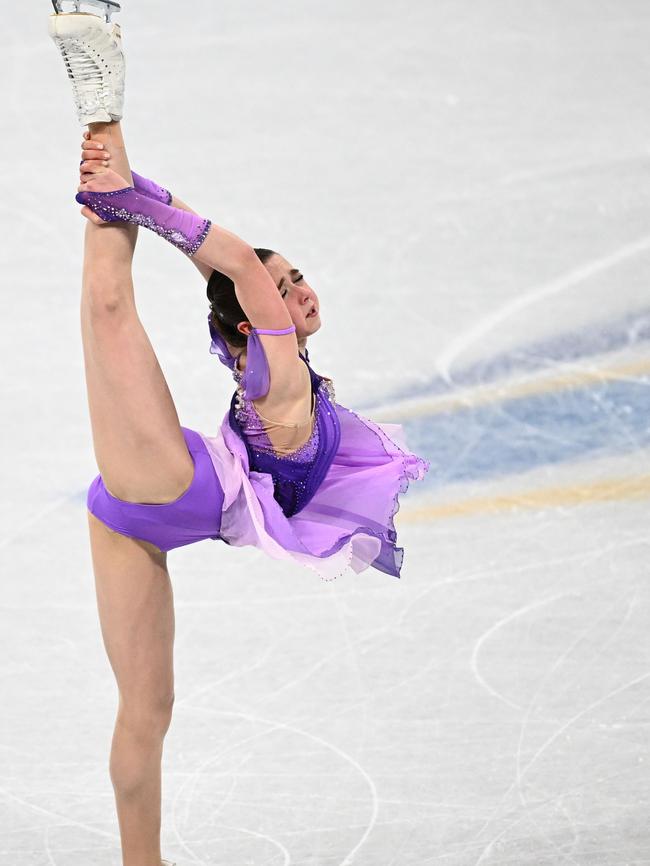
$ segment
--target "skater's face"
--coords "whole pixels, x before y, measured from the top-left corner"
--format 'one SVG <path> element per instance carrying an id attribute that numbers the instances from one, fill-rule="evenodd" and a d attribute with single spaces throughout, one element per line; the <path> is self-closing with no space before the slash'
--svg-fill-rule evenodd
<path id="1" fill-rule="evenodd" d="M 322 326 L 319 311 L 320 307 L 317 295 L 309 285 L 300 271 L 278 253 L 274 253 L 264 264 L 273 279 L 286 305 L 292 320 L 296 327 L 296 335 L 298 339 L 305 338 L 316 332 Z"/>

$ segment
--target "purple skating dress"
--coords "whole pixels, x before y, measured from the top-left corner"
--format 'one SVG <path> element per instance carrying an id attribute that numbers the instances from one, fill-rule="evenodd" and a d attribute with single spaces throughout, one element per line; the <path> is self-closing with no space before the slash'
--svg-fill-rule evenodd
<path id="1" fill-rule="evenodd" d="M 399 496 L 407 491 L 410 481 L 422 479 L 430 463 L 408 450 L 401 425 L 375 423 L 336 403 L 331 382 L 313 371 L 307 357 L 300 356 L 310 371 L 313 399 L 313 426 L 309 439 L 291 454 L 277 454 L 265 432 L 264 425 L 252 402 L 268 393 L 270 378 L 268 364 L 258 333 L 287 333 L 295 328 L 277 332 L 254 328 L 248 339 L 246 370 L 241 374 L 232 355 L 208 317 L 212 342 L 209 350 L 231 369 L 239 386 L 217 434 L 211 437 L 185 427 L 181 428 L 196 470 L 190 486 L 177 500 L 161 504 L 128 502 L 111 495 L 99 474 L 90 485 L 87 497 L 88 509 L 114 531 L 150 542 L 164 551 L 210 538 L 236 546 L 253 545 L 278 560 L 292 560 L 313 569 L 325 580 L 335 579 L 349 568 L 358 573 L 370 566 L 399 578 L 404 553 L 397 543 L 393 518 L 399 507 Z M 154 231 L 192 257 L 209 233 L 211 221 L 171 206 L 171 193 L 134 173 L 134 186 L 106 193 L 80 192 L 75 198 L 106 220 L 131 222 Z"/>
<path id="2" fill-rule="evenodd" d="M 399 507 L 399 496 L 407 491 L 410 481 L 422 479 L 429 467 L 428 461 L 408 451 L 401 425 L 377 424 L 336 403 L 331 381 L 317 374 L 309 364 L 308 357 L 300 356 L 309 369 L 314 399 L 314 426 L 309 440 L 290 456 L 277 456 L 263 430 L 263 423 L 255 424 L 256 411 L 251 401 L 268 392 L 268 380 L 257 375 L 265 360 L 260 341 L 250 337 L 245 375 L 239 371 L 223 340 L 210 323 L 212 344 L 209 350 L 231 369 L 238 386 L 216 437 L 202 436 L 224 493 L 219 536 L 232 546 L 254 545 L 275 559 L 293 560 L 313 569 L 326 581 L 342 575 L 348 567 L 358 573 L 370 566 L 399 578 L 404 549 L 396 546 L 397 538 L 393 518 Z"/>

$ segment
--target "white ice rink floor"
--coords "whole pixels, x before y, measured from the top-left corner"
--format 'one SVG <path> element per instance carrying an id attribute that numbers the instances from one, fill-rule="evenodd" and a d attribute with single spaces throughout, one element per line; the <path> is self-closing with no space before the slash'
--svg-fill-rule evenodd
<path id="1" fill-rule="evenodd" d="M 314 369 L 333 377 L 339 401 L 375 418 L 404 424 L 410 444 L 432 461 L 429 476 L 403 499 L 396 526 L 406 552 L 401 581 L 372 570 L 325 583 L 312 573 L 209 540 L 169 553 L 176 604 L 176 706 L 163 763 L 163 856 L 185 866 L 638 866 L 650 863 L 650 621 L 649 617 L 650 379 L 650 155 L 649 68 L 650 6 L 645 0 L 566 0 L 243 2 L 122 0 L 128 75 L 125 127 L 132 165 L 252 244 L 277 249 L 305 273 L 321 297 L 323 328 L 309 346 Z M 5 9 L 0 64 L 3 118 L 0 213 L 2 438 L 0 654 L 0 866 L 120 866 L 119 839 L 107 761 L 118 695 L 99 631 L 85 515 L 85 491 L 95 475 L 78 322 L 83 221 L 75 201 L 80 133 L 61 59 L 45 33 L 49 2 L 37 0 Z M 138 305 L 185 425 L 214 435 L 224 413 L 233 382 L 209 351 L 204 286 L 189 262 L 149 232 L 141 231 L 134 264 Z"/>

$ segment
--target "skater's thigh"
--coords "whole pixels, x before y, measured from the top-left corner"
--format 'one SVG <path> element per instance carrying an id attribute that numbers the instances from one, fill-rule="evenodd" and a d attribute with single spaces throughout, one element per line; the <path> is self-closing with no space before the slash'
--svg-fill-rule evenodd
<path id="1" fill-rule="evenodd" d="M 104 644 L 119 687 L 121 709 L 145 715 L 153 722 L 171 708 L 174 692 L 173 663 L 174 622 L 173 591 L 166 564 L 166 555 L 151 544 L 112 532 L 92 514 L 88 513 L 89 529 L 99 617 Z"/>
<path id="2" fill-rule="evenodd" d="M 107 487 L 114 496 L 130 501 L 165 502 L 177 498 L 187 487 L 192 479 L 193 465 L 184 440 L 175 404 L 155 352 L 134 307 L 127 305 L 125 311 L 103 317 L 82 316 L 86 380 L 94 447 L 98 467 Z"/>

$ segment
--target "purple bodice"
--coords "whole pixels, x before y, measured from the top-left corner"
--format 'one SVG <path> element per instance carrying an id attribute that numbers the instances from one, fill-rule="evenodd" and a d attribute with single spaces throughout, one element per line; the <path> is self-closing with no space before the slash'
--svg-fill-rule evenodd
<path id="1" fill-rule="evenodd" d="M 242 385 L 243 374 L 237 368 L 232 371 L 238 387 L 231 401 L 230 424 L 246 445 L 251 470 L 270 474 L 273 481 L 274 497 L 287 517 L 297 513 L 309 502 L 324 477 L 335 454 L 340 437 L 337 417 L 333 407 L 334 394 L 332 383 L 314 372 L 304 357 L 299 355 L 309 369 L 314 401 L 313 427 L 309 440 L 290 454 L 278 455 L 265 431 L 263 421 L 259 416 L 251 400 L 246 398 Z"/>
<path id="2" fill-rule="evenodd" d="M 318 410 L 318 401 L 314 400 L 314 410 L 312 416 L 312 429 L 308 440 L 298 448 L 288 453 L 278 454 L 276 448 L 269 437 L 264 424 L 264 419 L 260 417 L 254 405 L 252 400 L 246 399 L 243 387 L 241 383 L 242 375 L 240 371 L 233 371 L 238 382 L 235 410 L 243 434 L 254 452 L 266 453 L 284 460 L 290 460 L 301 463 L 307 463 L 313 460 L 317 453 L 319 441 L 318 428 L 316 414 Z"/>

